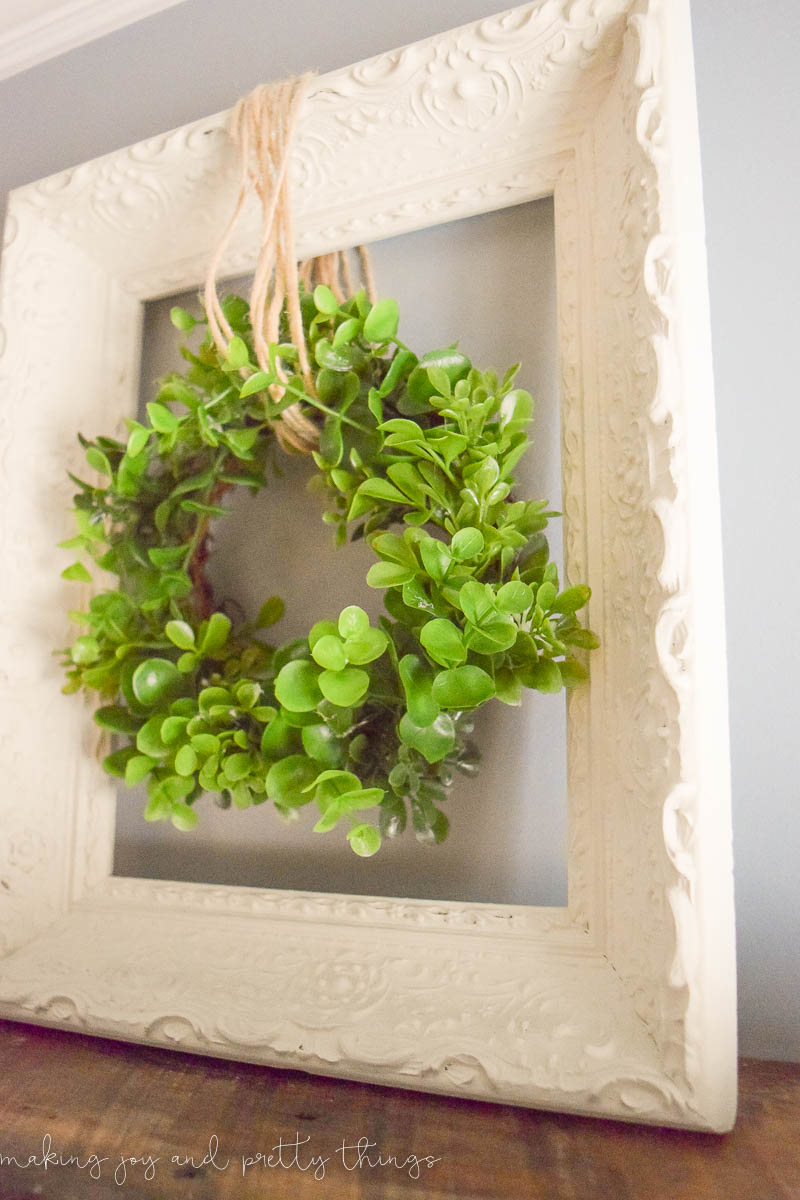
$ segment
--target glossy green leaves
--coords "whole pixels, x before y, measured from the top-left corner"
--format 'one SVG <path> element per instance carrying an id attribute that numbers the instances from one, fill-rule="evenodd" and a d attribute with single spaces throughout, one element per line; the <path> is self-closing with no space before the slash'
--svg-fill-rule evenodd
<path id="1" fill-rule="evenodd" d="M 318 681 L 320 673 L 313 663 L 303 660 L 288 662 L 281 670 L 275 681 L 275 695 L 280 704 L 290 712 L 297 713 L 314 711 L 322 696 Z"/>
<path id="2" fill-rule="evenodd" d="M 432 697 L 441 707 L 451 709 L 464 709 L 478 707 L 493 696 L 495 690 L 491 676 L 480 667 L 472 665 L 465 665 L 452 669 L 446 670 L 438 674 L 432 685 Z"/>
<path id="3" fill-rule="evenodd" d="M 221 302 L 230 337 L 220 351 L 202 318 L 174 307 L 171 322 L 191 340 L 183 349 L 185 370 L 163 379 L 141 420 L 128 420 L 125 438 L 80 438 L 89 478 L 73 477 L 76 534 L 61 544 L 76 560 L 61 573 L 68 582 L 117 575 L 119 588 L 99 593 L 69 616 L 81 627 L 63 655 L 67 692 L 88 689 L 102 699 L 94 719 L 122 743 L 104 760 L 107 771 L 147 791 L 146 820 L 168 820 L 181 830 L 193 829 L 207 793 L 222 807 L 245 809 L 269 800 L 285 820 L 303 819 L 303 808 L 314 803 L 317 833 L 341 827 L 353 852 L 366 858 L 408 826 L 423 843 L 437 844 L 447 835 L 446 793 L 455 771 L 475 772 L 479 755 L 469 736 L 473 711 L 493 698 L 518 705 L 526 688 L 548 693 L 580 684 L 597 637 L 576 616 L 591 595 L 583 584 L 562 588 L 545 539 L 547 503 L 519 499 L 513 473 L 527 446 L 533 398 L 514 384 L 515 367 L 502 376 L 477 369 L 456 344 L 419 356 L 397 341 L 398 307 L 390 298 L 371 303 L 363 291 L 341 300 L 323 283 L 299 298 L 312 378 L 301 372 L 299 347 L 279 342 L 256 354 L 246 301 L 230 295 Z M 382 594 L 386 615 L 374 624 L 357 604 L 315 624 L 307 636 L 279 643 L 271 632 L 283 615 L 283 602 L 272 595 L 251 620 L 217 611 L 204 573 L 214 522 L 225 518 L 229 490 L 265 486 L 275 450 L 273 422 L 296 403 L 318 426 L 315 485 L 329 498 L 323 518 L 339 543 L 362 537 L 375 554 L 366 582 Z M 365 823 L 361 811 L 376 810 L 374 823 Z"/>

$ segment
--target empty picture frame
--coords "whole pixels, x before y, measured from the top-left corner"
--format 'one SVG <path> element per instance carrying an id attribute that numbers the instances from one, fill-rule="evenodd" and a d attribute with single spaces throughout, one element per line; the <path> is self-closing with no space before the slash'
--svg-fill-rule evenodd
<path id="1" fill-rule="evenodd" d="M 0 1016 L 129 1040 L 423 1090 L 630 1120 L 721 1131 L 734 1122 L 736 1082 L 735 1005 L 725 658 L 715 439 L 700 178 L 688 0 L 540 0 L 315 80 L 291 162 L 299 253 L 304 257 L 551 194 L 555 204 L 566 572 L 594 588 L 588 621 L 602 639 L 589 684 L 571 694 L 568 716 L 569 900 L 563 909 L 310 894 L 113 877 L 114 792 L 98 765 L 89 708 L 60 694 L 61 676 L 50 651 L 68 641 L 66 609 L 77 606 L 75 584 L 61 584 L 55 542 L 69 533 L 71 494 L 64 467 L 78 465 L 76 429 L 113 431 L 135 409 L 143 302 L 197 285 L 235 197 L 236 159 L 220 114 L 25 187 L 10 196 L 1 286 L 3 404 L 0 417 L 2 551 L 3 793 L 0 802 Z M 257 214 L 250 210 L 224 266 L 230 276 L 252 269 L 257 243 Z"/>

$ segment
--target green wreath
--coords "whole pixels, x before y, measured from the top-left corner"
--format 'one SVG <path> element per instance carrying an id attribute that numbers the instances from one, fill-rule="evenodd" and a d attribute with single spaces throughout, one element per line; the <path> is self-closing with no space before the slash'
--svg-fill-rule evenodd
<path id="1" fill-rule="evenodd" d="M 449 826 L 441 806 L 456 768 L 474 774 L 479 754 L 469 737 L 474 711 L 493 698 L 519 705 L 524 687 L 552 693 L 586 678 L 575 652 L 594 648 L 598 641 L 575 617 L 591 595 L 586 585 L 559 590 L 557 567 L 548 559 L 546 503 L 514 498 L 513 470 L 527 446 L 533 398 L 513 385 L 516 367 L 502 377 L 476 370 L 456 346 L 417 357 L 397 339 L 397 302 L 385 298 L 371 306 L 363 291 L 341 304 L 326 285 L 301 294 L 303 326 L 315 375 L 310 389 L 299 373 L 297 350 L 287 341 L 270 347 L 269 371 L 255 368 L 247 302 L 231 295 L 222 306 L 234 335 L 222 355 L 209 334 L 196 350 L 181 348 L 189 369 L 165 379 L 144 423 L 129 419 L 127 445 L 110 437 L 79 438 L 100 485 L 74 477 L 77 536 L 61 545 L 78 550 L 119 579 L 118 587 L 93 595 L 87 611 L 69 615 L 91 629 L 63 651 L 68 693 L 88 688 L 107 699 L 93 719 L 125 743 L 103 760 L 106 769 L 132 786 L 147 780 L 146 820 L 168 819 L 181 830 L 197 824 L 196 800 L 206 791 L 222 806 L 245 808 L 269 800 L 289 820 L 312 801 L 320 811 L 314 830 L 325 833 L 347 817 L 352 850 L 367 857 L 410 822 L 421 841 L 441 842 Z M 210 522 L 227 511 L 219 502 L 230 488 L 263 488 L 284 410 L 298 401 L 320 431 L 314 458 L 331 505 L 322 518 L 334 526 L 338 543 L 365 537 L 377 556 L 366 583 L 385 590 L 386 615 L 375 627 L 357 605 L 315 625 L 306 637 L 273 647 L 260 632 L 280 619 L 284 606 L 278 597 L 267 599 L 256 619 L 237 624 L 216 608 L 205 574 Z M 184 309 L 172 309 L 173 324 L 188 334 L 199 323 Z M 63 578 L 89 582 L 89 570 L 79 560 L 62 572 Z M 377 808 L 378 827 L 361 817 Z"/>

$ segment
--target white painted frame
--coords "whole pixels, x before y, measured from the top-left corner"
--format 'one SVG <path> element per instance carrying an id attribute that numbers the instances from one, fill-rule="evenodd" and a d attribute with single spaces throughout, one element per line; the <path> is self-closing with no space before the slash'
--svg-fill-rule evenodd
<path id="1" fill-rule="evenodd" d="M 108 429 L 135 408 L 143 301 L 197 284 L 233 198 L 235 169 L 221 114 L 18 190 L 11 196 L 2 269 L 2 550 L 3 794 L 0 800 L 0 1016 L 315 1072 L 523 1105 L 720 1131 L 733 1124 L 736 1086 L 735 1005 L 725 661 L 715 440 L 701 195 L 688 0 L 537 0 L 533 4 L 317 79 L 302 120 L 292 170 L 303 256 L 553 194 L 556 224 L 567 574 L 594 587 L 589 623 L 602 635 L 589 686 L 573 693 L 568 719 L 569 902 L 563 909 L 307 894 L 112 877 L 114 794 L 95 763 L 88 710 L 62 695 L 50 649 L 69 640 L 65 610 L 76 603 L 74 585 L 59 586 L 55 541 L 68 533 L 70 485 L 62 483 L 77 429 Z M 253 267 L 255 226 L 252 212 L 225 266 L 232 275 Z"/>

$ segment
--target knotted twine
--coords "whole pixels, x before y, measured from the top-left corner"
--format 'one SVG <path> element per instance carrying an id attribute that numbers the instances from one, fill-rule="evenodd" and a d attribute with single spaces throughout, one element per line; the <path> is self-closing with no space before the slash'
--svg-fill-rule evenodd
<path id="1" fill-rule="evenodd" d="M 278 342 L 281 312 L 286 306 L 291 340 L 299 355 L 298 369 L 306 389 L 313 395 L 313 381 L 303 329 L 299 295 L 300 280 L 310 289 L 321 282 L 329 287 L 339 303 L 354 290 L 350 265 L 346 252 L 336 252 L 311 259 L 297 268 L 288 166 L 298 115 L 313 78 L 312 72 L 289 80 L 259 86 L 235 105 L 228 130 L 239 152 L 239 189 L 235 208 L 210 263 L 204 289 L 204 302 L 210 331 L 220 354 L 225 354 L 233 333 L 222 309 L 217 290 L 217 273 L 251 189 L 255 189 L 261 205 L 260 247 L 250 294 L 250 314 L 256 359 L 261 370 L 270 373 L 269 345 Z M 271 423 L 281 445 L 307 454 L 318 445 L 318 427 L 304 414 L 299 404 L 291 404 Z M 374 301 L 374 284 L 366 248 L 358 247 L 361 271 L 370 300 Z M 287 377 L 279 358 L 274 363 L 280 380 L 285 384 Z M 285 390 L 279 383 L 270 390 L 274 400 L 281 398 Z"/>

